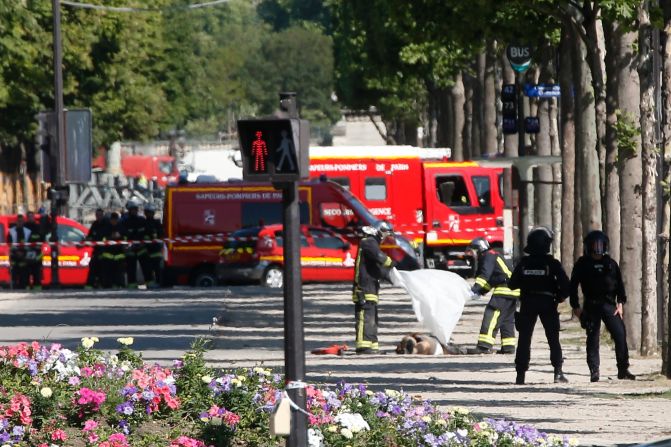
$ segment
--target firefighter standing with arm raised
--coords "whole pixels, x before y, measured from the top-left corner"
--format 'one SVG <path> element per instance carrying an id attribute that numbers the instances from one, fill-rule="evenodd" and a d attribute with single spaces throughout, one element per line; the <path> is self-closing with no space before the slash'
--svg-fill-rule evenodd
<path id="1" fill-rule="evenodd" d="M 597 230 L 589 233 L 584 240 L 584 255 L 577 260 L 572 270 L 570 286 L 570 303 L 574 313 L 580 320 L 582 326 L 586 331 L 587 338 L 586 342 L 587 358 L 591 382 L 599 382 L 600 374 L 599 369 L 600 365 L 599 348 L 601 322 L 603 321 L 615 344 L 616 359 L 618 371 L 618 379 L 635 380 L 635 376 L 629 372 L 629 355 L 626 340 L 626 332 L 623 320 L 623 305 L 626 301 L 626 295 L 620 270 L 617 262 L 608 256 L 609 239 L 606 234 Z M 581 309 L 578 294 L 578 288 L 580 284 L 584 299 L 583 307 Z"/>
<path id="2" fill-rule="evenodd" d="M 378 308 L 380 280 L 388 275 L 388 271 L 394 266 L 393 260 L 380 249 L 381 242 L 388 236 L 392 234 L 391 228 L 386 222 L 382 222 L 378 228 L 367 226 L 363 227 L 364 237 L 360 240 L 355 266 L 355 274 L 353 288 L 353 301 L 355 305 L 355 333 L 356 354 L 378 353 L 379 349 L 377 333 L 378 327 Z"/>
<path id="3" fill-rule="evenodd" d="M 569 294 L 569 280 L 560 262 L 549 254 L 553 238 L 552 232 L 544 227 L 537 227 L 528 234 L 526 246 L 523 250 L 529 255 L 523 257 L 515 268 L 509 283 L 509 287 L 515 289 L 519 288 L 521 305 L 519 314 L 516 315 L 515 323 L 519 333 L 519 339 L 515 361 L 517 374 L 515 384 L 525 384 L 525 374 L 529 366 L 531 341 L 535 325 L 539 316 L 544 329 L 550 351 L 551 362 L 554 369 L 554 383 L 564 383 L 568 382 L 562 371 L 563 355 L 559 337 L 560 324 L 559 319 L 558 304 L 566 299 Z"/>
<path id="4" fill-rule="evenodd" d="M 470 354 L 490 353 L 495 342 L 497 331 L 501 330 L 501 348 L 498 352 L 502 354 L 514 354 L 516 341 L 515 337 L 514 316 L 519 295 L 519 290 L 513 290 L 507 286 L 507 282 L 511 276 L 511 272 L 501 255 L 490 248 L 488 241 L 483 238 L 475 238 L 469 245 L 467 253 L 477 258 L 477 271 L 474 285 L 471 287 L 474 298 L 492 291 L 492 296 L 485 310 L 476 348 L 466 351 Z"/>

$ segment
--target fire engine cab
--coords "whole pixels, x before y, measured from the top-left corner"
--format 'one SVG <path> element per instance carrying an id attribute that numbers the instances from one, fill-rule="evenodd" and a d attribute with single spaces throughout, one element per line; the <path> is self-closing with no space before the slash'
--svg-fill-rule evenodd
<path id="1" fill-rule="evenodd" d="M 310 147 L 310 176 L 327 178 L 350 190 L 377 218 L 389 221 L 395 229 L 413 242 L 426 267 L 453 270 L 468 274 L 473 268 L 472 261 L 464 255 L 465 248 L 471 240 L 477 237 L 485 237 L 495 249 L 504 250 L 504 242 L 504 203 L 502 196 L 503 167 L 483 167 L 476 162 L 449 162 L 449 149 L 425 149 L 408 146 Z"/>

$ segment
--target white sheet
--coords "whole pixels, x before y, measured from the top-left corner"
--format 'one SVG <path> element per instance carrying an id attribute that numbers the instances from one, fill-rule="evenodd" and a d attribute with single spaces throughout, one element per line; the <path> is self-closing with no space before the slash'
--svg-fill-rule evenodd
<path id="1" fill-rule="evenodd" d="M 447 345 L 454 330 L 462 314 L 465 303 L 470 297 L 471 293 L 469 284 L 458 274 L 442 270 L 426 269 L 410 271 L 400 271 L 393 269 L 390 276 L 394 285 L 405 289 L 411 297 L 414 311 L 418 320 L 426 331 L 437 338 L 442 344 Z"/>

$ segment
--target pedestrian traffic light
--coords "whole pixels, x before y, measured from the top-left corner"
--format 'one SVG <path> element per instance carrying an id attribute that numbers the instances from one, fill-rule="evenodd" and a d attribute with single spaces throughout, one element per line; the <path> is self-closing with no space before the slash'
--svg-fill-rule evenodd
<path id="1" fill-rule="evenodd" d="M 514 134 L 518 132 L 517 111 L 517 89 L 515 84 L 504 84 L 501 92 L 502 108 L 502 129 L 504 134 Z"/>
<path id="2" fill-rule="evenodd" d="M 306 120 L 271 118 L 267 119 L 255 119 L 241 120 L 237 122 L 240 147 L 243 166 L 243 180 L 280 182 L 289 181 L 296 181 L 308 177 L 309 159 L 308 155 L 309 137 L 309 124 Z"/>

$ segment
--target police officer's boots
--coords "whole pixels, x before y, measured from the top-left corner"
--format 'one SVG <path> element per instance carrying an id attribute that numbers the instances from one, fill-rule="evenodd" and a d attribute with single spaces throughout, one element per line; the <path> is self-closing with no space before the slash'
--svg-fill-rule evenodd
<path id="1" fill-rule="evenodd" d="M 554 383 L 568 383 L 568 380 L 564 375 L 561 367 L 554 369 Z"/>
<path id="2" fill-rule="evenodd" d="M 593 382 L 598 382 L 600 379 L 600 374 L 598 369 L 591 369 L 590 372 L 590 381 Z"/>
<path id="3" fill-rule="evenodd" d="M 628 369 L 624 368 L 626 369 L 620 369 L 618 372 L 618 379 L 623 380 L 635 380 L 636 376 L 630 373 Z"/>
<path id="4" fill-rule="evenodd" d="M 517 371 L 516 379 L 515 383 L 518 385 L 523 385 L 525 382 L 525 371 Z"/>

